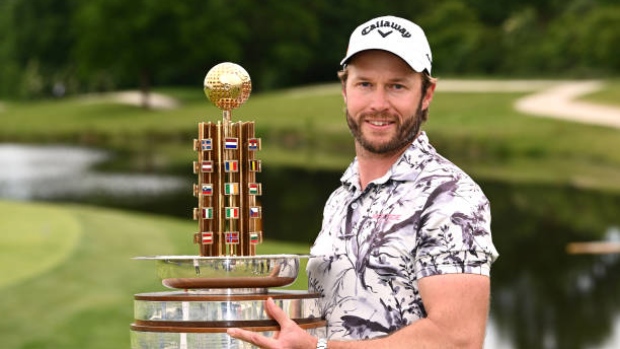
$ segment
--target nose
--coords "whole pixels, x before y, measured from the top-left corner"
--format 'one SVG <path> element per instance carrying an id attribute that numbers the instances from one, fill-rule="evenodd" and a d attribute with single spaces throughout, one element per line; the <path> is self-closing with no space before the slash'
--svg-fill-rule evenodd
<path id="1" fill-rule="evenodd" d="M 370 98 L 370 109 L 376 112 L 380 112 L 385 111 L 389 109 L 389 102 L 387 92 L 383 89 L 375 89 L 369 98 Z"/>

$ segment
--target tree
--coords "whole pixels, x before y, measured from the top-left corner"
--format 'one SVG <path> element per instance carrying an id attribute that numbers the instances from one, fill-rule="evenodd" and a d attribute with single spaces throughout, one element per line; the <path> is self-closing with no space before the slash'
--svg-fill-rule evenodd
<path id="1" fill-rule="evenodd" d="M 120 0 L 93 0 L 81 3 L 73 22 L 80 33 L 73 53 L 79 62 L 79 72 L 82 76 L 108 74 L 119 80 L 122 85 L 128 81 L 130 76 L 139 81 L 140 88 L 143 93 L 143 106 L 148 108 L 148 96 L 154 71 L 160 67 L 164 61 L 170 60 L 170 56 L 174 50 L 175 41 L 171 40 L 176 34 L 172 25 L 171 13 L 167 11 L 169 2 L 161 2 L 145 0 L 139 0 L 127 2 Z M 166 46 L 163 42 L 164 38 L 170 39 L 170 45 Z"/>
<path id="2" fill-rule="evenodd" d="M 22 91 L 22 97 L 29 98 L 51 94 L 52 86 L 64 78 L 66 72 L 70 71 L 72 64 L 69 53 L 75 38 L 74 33 L 69 25 L 74 7 L 75 0 L 11 0 L 2 3 L 1 14 L 2 19 L 0 57 L 4 63 L 2 65 L 3 87 L 7 93 L 15 95 L 18 91 Z M 31 83 L 35 74 L 40 81 L 35 84 Z"/>
<path id="3" fill-rule="evenodd" d="M 545 39 L 543 48 L 539 55 L 550 70 L 556 73 L 561 72 L 569 72 L 573 75 L 586 76 L 609 74 L 618 74 L 620 70 L 620 62 L 617 58 L 620 54 L 620 28 L 617 24 L 620 20 L 620 5 L 608 5 L 598 6 L 593 2 L 581 0 L 574 0 L 567 7 L 564 12 L 550 23 L 548 34 Z"/>
<path id="4" fill-rule="evenodd" d="M 465 73 L 476 69 L 476 56 L 481 45 L 483 29 L 477 18 L 475 13 L 460 1 L 451 0 L 442 2 L 432 7 L 426 15 L 421 17 L 418 22 L 424 29 L 432 49 L 433 59 L 436 64 L 435 73 Z"/>
<path id="5" fill-rule="evenodd" d="M 584 62 L 594 69 L 598 69 L 616 74 L 620 73 L 620 29 L 618 25 L 620 22 L 620 5 L 609 5 L 595 8 L 584 16 L 578 23 L 580 41 L 578 43 L 579 50 Z"/>
<path id="6" fill-rule="evenodd" d="M 261 3 L 260 9 L 248 5 L 242 14 L 248 25 L 253 31 L 243 43 L 245 63 L 250 73 L 255 72 L 256 86 L 259 90 L 294 84 L 297 80 L 312 63 L 318 52 L 314 50 L 319 39 L 319 17 L 310 0 L 296 2 L 276 0 L 269 0 Z"/>

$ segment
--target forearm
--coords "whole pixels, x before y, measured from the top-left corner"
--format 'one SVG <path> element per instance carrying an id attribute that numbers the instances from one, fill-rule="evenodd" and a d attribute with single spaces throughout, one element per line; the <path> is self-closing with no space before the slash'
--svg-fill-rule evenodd
<path id="1" fill-rule="evenodd" d="M 422 319 L 385 337 L 360 341 L 328 341 L 328 349 L 361 349 L 365 348 L 380 349 L 402 349 L 433 348 L 478 349 L 482 348 L 484 336 L 484 330 L 480 333 L 475 334 L 457 329 L 442 329 L 430 319 Z"/>

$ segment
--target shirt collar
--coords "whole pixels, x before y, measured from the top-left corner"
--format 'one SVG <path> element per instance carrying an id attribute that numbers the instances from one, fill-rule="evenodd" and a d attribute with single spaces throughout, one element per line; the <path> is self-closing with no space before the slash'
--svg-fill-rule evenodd
<path id="1" fill-rule="evenodd" d="M 384 184 L 390 180 L 399 181 L 414 181 L 422 171 L 428 158 L 428 154 L 437 153 L 430 143 L 428 137 L 423 130 L 407 149 L 383 176 L 372 181 L 371 183 L 380 185 Z M 344 173 L 340 180 L 342 184 L 350 190 L 360 190 L 360 185 L 358 163 L 357 156 Z"/>

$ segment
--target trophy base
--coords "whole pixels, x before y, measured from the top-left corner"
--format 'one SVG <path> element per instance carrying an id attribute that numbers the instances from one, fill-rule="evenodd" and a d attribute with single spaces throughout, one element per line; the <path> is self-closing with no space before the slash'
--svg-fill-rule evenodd
<path id="1" fill-rule="evenodd" d="M 132 329 L 131 338 L 131 349 L 138 349 L 156 348 L 173 349 L 256 349 L 257 347 L 249 343 L 235 339 L 227 335 L 225 331 L 209 332 L 204 331 L 202 332 L 182 332 L 174 330 L 170 332 L 147 332 Z M 321 324 L 314 328 L 306 328 L 307 332 L 316 337 L 326 337 L 325 325 Z M 274 326 L 273 329 L 263 328 L 252 328 L 252 330 L 268 337 L 273 337 L 279 328 Z"/>
<path id="2" fill-rule="evenodd" d="M 159 292 L 136 294 L 134 298 L 134 321 L 131 325 L 131 349 L 162 348 L 193 349 L 214 348 L 239 349 L 254 348 L 251 344 L 231 338 L 226 334 L 227 328 L 241 328 L 260 333 L 267 336 L 273 336 L 279 329 L 279 325 L 267 315 L 264 309 L 264 301 L 270 297 L 292 319 L 313 336 L 326 336 L 326 322 L 321 318 L 315 303 L 320 294 L 301 291 L 279 291 L 269 290 L 258 293 L 247 293 L 243 290 L 230 289 L 228 290 L 212 290 Z"/>

